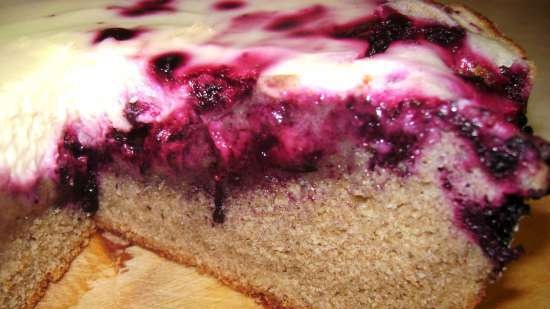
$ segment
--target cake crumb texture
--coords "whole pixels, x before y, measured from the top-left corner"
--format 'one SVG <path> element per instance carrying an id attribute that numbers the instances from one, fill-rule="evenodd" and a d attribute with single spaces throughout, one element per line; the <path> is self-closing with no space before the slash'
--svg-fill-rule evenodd
<path id="1" fill-rule="evenodd" d="M 18 224 L 11 225 L 13 228 L 0 244 L 0 308 L 7 309 L 16 309 L 33 308 L 45 293 L 48 283 L 59 280 L 68 268 L 71 262 L 88 242 L 90 236 L 94 229 L 93 221 L 80 211 L 68 207 L 61 209 L 51 208 L 34 217 L 18 219 Z"/>
<path id="2" fill-rule="evenodd" d="M 388 308 L 473 308 L 479 301 L 492 266 L 479 247 L 468 239 L 453 223 L 453 213 L 438 187 L 422 176 L 406 178 L 389 178 L 380 173 L 353 173 L 333 179 L 319 171 L 277 184 L 251 186 L 249 190 L 233 192 L 225 198 L 226 222 L 218 225 L 212 219 L 211 196 L 189 184 L 173 185 L 155 178 L 139 181 L 111 174 L 103 176 L 101 205 L 96 217 L 99 226 L 121 234 L 138 244 L 154 250 L 174 260 L 197 267 L 231 286 L 252 296 L 271 308 L 311 309 Z"/>

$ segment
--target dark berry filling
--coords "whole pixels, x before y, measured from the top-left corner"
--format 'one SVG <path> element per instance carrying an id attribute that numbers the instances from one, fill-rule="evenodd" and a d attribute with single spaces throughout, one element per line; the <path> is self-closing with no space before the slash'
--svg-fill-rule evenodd
<path id="1" fill-rule="evenodd" d="M 483 73 L 481 75 L 471 71 L 459 73 L 463 79 L 469 82 L 480 90 L 502 96 L 510 100 L 521 104 L 525 106 L 527 102 L 531 87 L 527 69 L 523 67 L 519 66 L 506 67 L 502 66 L 498 70 L 482 69 Z M 521 110 L 525 113 L 525 107 Z"/>
<path id="2" fill-rule="evenodd" d="M 517 136 L 505 141 L 501 145 L 493 147 L 482 154 L 482 160 L 495 177 L 504 177 L 516 170 L 521 159 L 521 155 L 526 152 L 526 148 L 533 148 L 530 142 L 521 137 Z"/>
<path id="3" fill-rule="evenodd" d="M 502 138 L 489 133 L 473 120 L 465 118 L 463 115 L 455 114 L 446 119 L 462 137 L 469 141 L 475 150 L 482 166 L 486 168 L 489 174 L 498 179 L 502 179 L 512 176 L 518 168 L 520 163 L 524 160 L 528 161 L 531 156 L 540 157 L 539 148 L 533 143 L 529 137 L 523 134 L 518 130 L 517 134 L 509 138 Z"/>
<path id="4" fill-rule="evenodd" d="M 393 13 L 386 17 L 370 18 L 366 20 L 339 27 L 332 33 L 333 37 L 343 39 L 355 39 L 368 42 L 369 46 L 365 56 L 369 57 L 379 53 L 385 52 L 393 42 L 412 39 L 416 36 L 412 21 L 403 15 L 397 13 Z"/>
<path id="5" fill-rule="evenodd" d="M 491 205 L 482 205 L 460 201 L 457 203 L 462 206 L 459 216 L 465 228 L 470 231 L 485 253 L 489 257 L 494 261 L 494 275 L 499 274 L 505 265 L 519 257 L 523 251 L 521 247 L 511 248 L 511 243 L 513 234 L 520 218 L 529 213 L 529 206 L 524 203 L 522 197 L 518 196 L 508 196 L 502 205 L 497 206 Z"/>
<path id="6" fill-rule="evenodd" d="M 464 29 L 457 27 L 448 27 L 440 25 L 424 26 L 422 30 L 424 33 L 425 37 L 428 41 L 441 46 L 449 48 L 454 47 L 459 47 L 465 37 L 465 33 Z"/>
<path id="7" fill-rule="evenodd" d="M 175 80 L 174 76 L 174 72 L 179 68 L 185 65 L 188 60 L 189 60 L 189 56 L 183 53 L 177 52 L 170 52 L 158 56 L 154 58 L 151 62 L 151 67 L 155 77 L 158 81 L 162 81 L 167 82 Z"/>
<path id="8" fill-rule="evenodd" d="M 367 42 L 369 47 L 365 54 L 367 58 L 386 51 L 392 43 L 399 41 L 410 40 L 418 41 L 423 39 L 430 42 L 451 50 L 455 50 L 461 46 L 465 37 L 465 33 L 464 29 L 457 27 L 452 27 L 436 24 L 422 25 L 405 16 L 385 7 L 383 10 L 371 17 L 344 25 L 339 25 L 329 32 L 330 36 L 339 39 L 354 39 Z"/>
<path id="9" fill-rule="evenodd" d="M 505 95 L 510 100 L 526 104 L 529 96 L 530 88 L 528 75 L 528 71 L 520 67 L 500 67 L 500 73 L 503 78 L 498 85 L 496 91 Z"/>
<path id="10" fill-rule="evenodd" d="M 177 9 L 173 6 L 174 0 L 141 0 L 129 6 L 111 6 L 107 8 L 117 10 L 120 15 L 126 17 L 138 17 L 160 13 L 167 12 L 173 12 Z"/>
<path id="11" fill-rule="evenodd" d="M 211 67 L 197 68 L 184 76 L 182 80 L 186 81 L 194 98 L 194 107 L 200 113 L 208 112 L 219 109 L 230 108 L 236 103 L 241 102 L 250 97 L 256 83 L 256 76 L 241 76 L 229 67 L 225 66 L 219 67 Z"/>
<path id="12" fill-rule="evenodd" d="M 111 38 L 117 41 L 123 41 L 130 40 L 136 37 L 145 30 L 138 28 L 133 29 L 121 28 L 107 28 L 98 31 L 93 40 L 93 44 L 97 44 L 107 39 Z"/>
<path id="13" fill-rule="evenodd" d="M 245 6 L 246 2 L 245 1 L 235 0 L 230 0 L 228 1 L 220 1 L 215 3 L 213 7 L 214 9 L 222 11 L 239 9 Z"/>

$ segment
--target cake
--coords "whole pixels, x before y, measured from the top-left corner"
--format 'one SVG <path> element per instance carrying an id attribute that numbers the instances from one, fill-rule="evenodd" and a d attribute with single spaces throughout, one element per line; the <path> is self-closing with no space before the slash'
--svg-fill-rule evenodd
<path id="1" fill-rule="evenodd" d="M 447 6 L 424 0 L 212 1 L 185 0 L 5 1 L 0 4 L 0 119 L 4 125 L 0 139 L 0 308 L 33 308 L 50 283 L 60 278 L 97 228 L 109 231 L 176 261 L 190 265 L 255 298 L 269 308 L 306 309 L 405 308 L 474 308 L 483 296 L 487 284 L 498 277 L 508 264 L 521 255 L 521 249 L 510 244 L 519 219 L 530 211 L 525 201 L 548 194 L 550 147 L 527 123 L 526 106 L 534 79 L 534 67 L 523 51 L 481 16 L 461 6 Z"/>

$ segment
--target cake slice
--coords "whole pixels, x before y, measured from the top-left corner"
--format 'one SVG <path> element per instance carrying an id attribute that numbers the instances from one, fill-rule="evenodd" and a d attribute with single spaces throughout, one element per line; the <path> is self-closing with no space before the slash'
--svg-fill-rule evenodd
<path id="1" fill-rule="evenodd" d="M 97 226 L 182 263 L 193 265 L 272 308 L 305 309 L 406 308 L 473 308 L 481 300 L 485 287 L 522 253 L 510 244 L 519 219 L 530 211 L 525 201 L 548 194 L 550 149 L 545 141 L 535 136 L 524 115 L 535 72 L 522 50 L 500 34 L 488 20 L 462 7 L 441 5 L 430 1 L 228 1 L 168 0 L 71 2 L 54 0 L 19 3 L 8 1 L 0 5 L 0 100 L 3 110 L 0 119 L 6 126 L 0 137 L 1 202 L 0 229 L 0 307 L 5 308 L 32 308 L 50 281 L 57 280 Z"/>

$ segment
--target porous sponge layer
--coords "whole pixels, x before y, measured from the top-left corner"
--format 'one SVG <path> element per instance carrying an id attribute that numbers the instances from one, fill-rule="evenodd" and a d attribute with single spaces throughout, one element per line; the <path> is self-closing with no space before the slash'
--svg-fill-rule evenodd
<path id="1" fill-rule="evenodd" d="M 95 219 L 101 227 L 123 234 L 131 240 L 180 262 L 196 266 L 238 289 L 257 298 L 272 308 L 354 309 L 362 308 L 473 308 L 480 298 L 492 265 L 479 248 L 454 223 L 453 211 L 438 185 L 422 175 L 402 178 L 376 173 L 367 173 L 363 170 L 335 176 L 322 169 L 284 182 L 251 180 L 247 190 L 228 191 L 225 203 L 226 221 L 217 225 L 212 218 L 212 196 L 188 183 L 170 184 L 153 177 L 139 181 L 107 173 L 102 179 L 102 203 Z"/>
<path id="2" fill-rule="evenodd" d="M 49 208 L 42 213 L 34 215 L 30 218 L 21 218 L 16 226 L 0 244 L 0 308 L 11 309 L 32 308 L 41 298 L 45 292 L 49 282 L 53 282 L 59 280 L 68 268 L 70 263 L 87 243 L 90 236 L 94 229 L 94 225 L 91 219 L 80 211 L 68 207 L 61 209 Z"/>

